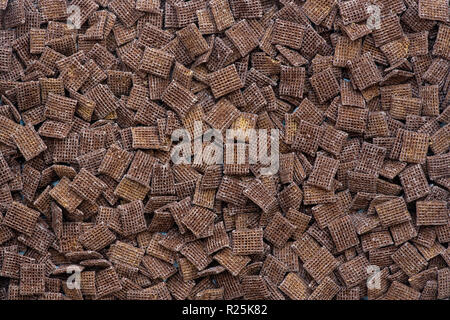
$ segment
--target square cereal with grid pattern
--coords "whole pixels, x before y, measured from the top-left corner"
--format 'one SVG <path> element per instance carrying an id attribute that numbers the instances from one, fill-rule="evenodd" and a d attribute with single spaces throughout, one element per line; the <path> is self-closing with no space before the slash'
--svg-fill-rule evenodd
<path id="1" fill-rule="evenodd" d="M 400 174 L 400 181 L 403 188 L 405 194 L 405 198 L 406 202 L 410 202 L 416 200 L 429 194 L 431 190 L 428 182 L 424 172 L 420 164 L 416 164 L 406 168 Z"/>
<path id="2" fill-rule="evenodd" d="M 225 31 L 226 36 L 228 37 L 237 49 L 242 57 L 246 56 L 259 45 L 258 38 L 254 31 L 250 26 L 246 20 L 241 20 L 235 24 Z"/>
<path id="3" fill-rule="evenodd" d="M 226 67 L 216 71 L 208 75 L 209 83 L 214 96 L 217 99 L 225 95 L 234 91 L 238 90 L 244 86 L 240 78 L 236 68 L 235 63 Z"/>
<path id="4" fill-rule="evenodd" d="M 35 228 L 36 223 L 40 213 L 18 202 L 13 201 L 6 212 L 6 214 L 1 223 L 11 228 L 27 235 L 31 236 Z"/>
<path id="5" fill-rule="evenodd" d="M 416 201 L 416 210 L 417 218 L 416 225 L 444 225 L 448 224 L 449 218 L 448 212 L 447 205 L 445 201 L 439 201 L 436 200 L 432 201 Z"/>
<path id="6" fill-rule="evenodd" d="M 169 86 L 167 86 L 162 95 L 161 100 L 177 113 L 183 119 L 187 113 L 194 105 L 197 101 L 196 96 L 188 89 L 184 87 L 176 81 L 172 81 Z"/>
<path id="7" fill-rule="evenodd" d="M 140 64 L 139 70 L 167 79 L 170 75 L 171 69 L 175 59 L 174 55 L 162 50 L 154 48 L 146 47 Z"/>
<path id="8" fill-rule="evenodd" d="M 296 229 L 295 225 L 294 225 L 279 212 L 277 212 L 272 218 L 267 226 L 264 230 L 264 238 L 268 241 L 272 243 L 276 247 L 284 247 L 287 242 Z"/>
<path id="9" fill-rule="evenodd" d="M 101 194 L 103 190 L 107 189 L 107 185 L 101 180 L 95 176 L 90 172 L 86 169 L 82 168 L 79 172 L 74 178 L 70 185 L 71 190 L 80 196 L 84 199 L 94 203 Z"/>
<path id="10" fill-rule="evenodd" d="M 313 169 L 309 178 L 306 182 L 310 185 L 322 188 L 327 190 L 331 190 L 334 177 L 338 169 L 339 161 L 335 159 L 319 154 L 316 158 Z"/>
<path id="11" fill-rule="evenodd" d="M 450 22 L 450 10 L 449 6 L 448 1 L 444 0 L 420 0 L 418 4 L 418 14 L 420 18 L 430 20 L 436 20 L 444 22 Z"/>
<path id="12" fill-rule="evenodd" d="M 359 90 L 363 90 L 368 88 L 376 84 L 382 80 L 381 74 L 375 63 L 373 58 L 370 52 L 367 52 L 349 62 L 349 66 L 352 77 L 352 80 L 356 86 Z"/>
<path id="13" fill-rule="evenodd" d="M 397 197 L 393 199 L 382 203 L 375 206 L 376 211 L 378 215 L 383 226 L 391 226 L 406 222 L 411 220 L 411 216 L 407 209 L 405 201 L 402 197 Z"/>
<path id="14" fill-rule="evenodd" d="M 256 229 L 248 229 L 234 230 L 232 233 L 232 249 L 234 255 L 241 255 L 260 254 L 264 252 L 263 239 L 263 228 L 258 228 Z"/>
<path id="15" fill-rule="evenodd" d="M 320 249 L 315 251 L 313 256 L 308 259 L 304 262 L 303 266 L 310 276 L 319 283 L 325 279 L 328 276 L 338 267 L 339 263 L 333 255 L 324 247 L 320 247 Z"/>
<path id="16" fill-rule="evenodd" d="M 26 161 L 28 161 L 36 157 L 47 149 L 47 146 L 36 131 L 33 126 L 19 126 L 15 132 L 12 136 L 15 143 L 22 154 Z"/>
<path id="17" fill-rule="evenodd" d="M 68 122 L 72 121 L 77 103 L 77 100 L 72 99 L 59 95 L 50 92 L 47 97 L 46 105 L 44 114 L 46 118 L 62 122 Z"/>
<path id="18" fill-rule="evenodd" d="M 348 249 L 353 247 L 359 244 L 359 239 L 352 221 L 351 217 L 348 215 L 334 220 L 328 224 L 328 228 L 330 232 L 331 236 L 336 247 L 337 252 L 341 252 Z"/>
<path id="19" fill-rule="evenodd" d="M 289 47 L 296 50 L 300 49 L 303 40 L 304 28 L 303 26 L 294 22 L 289 21 L 285 20 L 277 19 L 274 25 L 274 31 L 272 32 L 272 36 L 271 43 L 275 44 Z"/>
<path id="20" fill-rule="evenodd" d="M 279 94 L 288 96 L 296 98 L 302 98 L 304 89 L 305 81 L 305 68 L 301 67 L 293 67 L 281 65 L 281 70 L 279 88 Z"/>
<path id="21" fill-rule="evenodd" d="M 145 230 L 147 227 L 146 221 L 144 215 L 144 208 L 143 204 L 141 200 L 136 200 L 126 204 L 118 206 L 121 221 L 123 229 L 122 228 L 124 236 L 132 235 L 136 234 Z"/>
<path id="22" fill-rule="evenodd" d="M 45 289 L 45 265 L 41 263 L 40 264 L 36 263 L 20 263 L 20 284 L 19 291 L 21 295 L 35 295 L 44 293 Z"/>
<path id="23" fill-rule="evenodd" d="M 424 133 L 419 133 L 411 131 L 406 130 L 403 131 L 401 148 L 399 159 L 399 161 L 410 163 L 417 163 L 424 164 L 426 160 L 430 138 L 428 134 Z"/>

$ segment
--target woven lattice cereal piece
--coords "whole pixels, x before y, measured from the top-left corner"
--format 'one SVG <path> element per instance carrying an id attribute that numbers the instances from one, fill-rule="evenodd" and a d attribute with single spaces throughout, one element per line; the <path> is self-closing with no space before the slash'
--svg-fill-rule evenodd
<path id="1" fill-rule="evenodd" d="M 426 101 L 424 99 L 420 99 L 408 97 L 394 96 L 391 100 L 391 105 L 390 114 L 394 119 L 405 120 L 408 115 L 415 115 L 420 116 L 422 109 L 422 101 Z"/>
<path id="2" fill-rule="evenodd" d="M 450 134 L 450 125 L 448 124 L 447 124 L 432 135 L 430 139 L 431 141 L 431 145 L 430 147 L 434 154 L 438 154 L 445 153 L 445 151 L 449 149 L 450 144 L 449 140 Z"/>
<path id="3" fill-rule="evenodd" d="M 198 20 L 199 30 L 202 35 L 212 34 L 217 32 L 217 28 L 214 21 L 212 14 L 210 10 L 205 8 L 206 9 L 197 10 L 196 14 Z"/>
<path id="4" fill-rule="evenodd" d="M 445 201 L 417 201 L 416 204 L 417 221 L 416 222 L 417 225 L 446 225 L 448 222 L 448 210 Z"/>
<path id="5" fill-rule="evenodd" d="M 276 207 L 277 203 L 276 199 L 268 191 L 265 187 L 260 180 L 255 180 L 247 187 L 249 188 L 244 189 L 243 194 L 260 207 L 264 212 L 268 212 L 272 210 Z"/>
<path id="6" fill-rule="evenodd" d="M 134 149 L 158 149 L 161 147 L 161 143 L 157 126 L 152 126 L 150 127 L 135 127 L 131 128 L 132 134 L 132 145 Z"/>
<path id="7" fill-rule="evenodd" d="M 336 128 L 347 132 L 351 132 L 362 133 L 365 131 L 367 122 L 368 114 L 368 110 L 360 108 L 345 106 L 340 106 L 338 109 L 338 116 L 336 124 Z"/>
<path id="8" fill-rule="evenodd" d="M 224 224 L 223 222 L 219 222 L 214 225 L 213 234 L 212 236 L 207 238 L 206 245 L 206 250 L 208 254 L 211 254 L 220 250 L 221 249 L 225 248 L 230 246 L 230 241 L 225 229 Z"/>
<path id="9" fill-rule="evenodd" d="M 96 177 L 86 169 L 82 168 L 78 174 L 75 177 L 70 185 L 71 190 L 80 196 L 84 199 L 94 203 L 97 198 L 99 197 L 103 190 L 107 188 L 107 185 L 101 180 Z"/>
<path id="10" fill-rule="evenodd" d="M 264 238 L 270 242 L 277 247 L 284 247 L 288 240 L 294 232 L 296 228 L 292 223 L 278 212 L 274 215 L 264 231 Z"/>
<path id="11" fill-rule="evenodd" d="M 172 65 L 175 57 L 171 54 L 159 49 L 146 47 L 144 54 L 142 57 L 141 64 L 139 70 L 167 79 L 169 77 Z"/>
<path id="12" fill-rule="evenodd" d="M 291 67 L 282 65 L 281 70 L 279 90 L 280 95 L 284 95 L 298 98 L 302 98 L 303 94 L 305 79 L 305 69 L 301 67 Z"/>
<path id="13" fill-rule="evenodd" d="M 149 186 L 152 173 L 153 164 L 155 163 L 156 159 L 147 154 L 142 151 L 138 151 L 135 155 L 127 173 L 127 178 L 131 179 L 145 186 Z"/>
<path id="14" fill-rule="evenodd" d="M 184 87 L 176 82 L 172 81 L 170 85 L 166 89 L 163 93 L 161 100 L 165 103 L 171 108 L 182 118 L 183 118 L 189 110 L 197 101 L 197 99 L 194 94 Z"/>
<path id="15" fill-rule="evenodd" d="M 437 85 L 441 85 L 444 81 L 446 73 L 449 67 L 449 64 L 447 60 L 439 58 L 435 58 L 432 62 L 428 69 L 427 69 L 423 75 L 423 79 L 431 84 Z"/>
<path id="16" fill-rule="evenodd" d="M 45 137 L 59 139 L 63 139 L 67 137 L 69 133 L 72 128 L 72 123 L 64 123 L 50 120 L 46 120 L 40 127 L 38 132 L 40 136 Z"/>
<path id="17" fill-rule="evenodd" d="M 146 24 L 140 31 L 138 43 L 140 46 L 144 46 L 152 48 L 157 48 L 159 49 L 166 45 L 173 38 L 173 34 L 167 31 L 161 29 L 151 24 Z"/>
<path id="18" fill-rule="evenodd" d="M 291 299 L 296 300 L 307 300 L 310 294 L 310 290 L 304 279 L 303 279 L 294 273 L 289 273 L 284 279 L 282 283 L 279 286 L 280 290 L 290 297 Z"/>
<path id="19" fill-rule="evenodd" d="M 1 47 L 3 48 L 0 48 L 0 71 L 5 72 L 9 71 L 11 61 L 12 53 L 12 48 L 5 47 Z"/>
<path id="20" fill-rule="evenodd" d="M 306 271 L 319 283 L 322 281 L 337 268 L 338 262 L 333 256 L 325 247 L 322 247 L 318 250 L 317 250 L 311 258 L 305 261 L 303 266 Z"/>
<path id="21" fill-rule="evenodd" d="M 390 227 L 390 231 L 392 235 L 394 242 L 394 244 L 398 246 L 399 245 L 417 236 L 417 230 L 410 221 L 409 221 Z"/>
<path id="22" fill-rule="evenodd" d="M 69 134 L 66 138 L 62 139 L 58 139 L 53 146 L 53 161 L 56 163 L 61 162 L 72 163 L 76 162 L 76 158 L 78 157 L 79 141 L 79 134 Z"/>
<path id="23" fill-rule="evenodd" d="M 216 198 L 222 201 L 230 203 L 237 205 L 243 205 L 246 203 L 247 199 L 243 194 L 245 187 L 239 180 L 226 176 L 224 176 L 217 192 Z"/>
<path id="24" fill-rule="evenodd" d="M 118 275 L 113 267 L 109 267 L 100 271 L 96 273 L 96 281 L 97 297 L 100 298 L 109 295 L 118 291 L 122 289 L 122 286 L 119 279 Z"/>
<path id="25" fill-rule="evenodd" d="M 104 156 L 106 152 L 106 150 L 102 148 L 84 154 L 76 158 L 76 161 L 80 167 L 80 168 L 84 168 L 90 172 L 94 175 L 98 175 L 98 169 Z"/>
<path id="26" fill-rule="evenodd" d="M 423 104 L 421 112 L 422 115 L 427 116 L 438 116 L 439 114 L 439 105 L 438 92 L 439 90 L 437 85 L 428 85 L 420 87 L 420 88 L 419 92 L 422 99 Z"/>
<path id="27" fill-rule="evenodd" d="M 313 169 L 312 173 L 311 173 L 307 182 L 310 185 L 322 188 L 327 190 L 331 190 L 334 176 L 335 176 L 338 169 L 339 161 L 325 156 L 321 154 L 317 156 Z"/>
<path id="28" fill-rule="evenodd" d="M 359 244 L 359 240 L 357 236 L 355 228 L 353 225 L 351 217 L 348 215 L 337 219 L 331 222 L 328 226 L 330 233 L 336 246 L 337 251 L 340 252 L 355 246 Z"/>
<path id="29" fill-rule="evenodd" d="M 100 118 L 103 118 L 118 108 L 118 101 L 117 99 L 107 85 L 99 84 L 92 89 L 88 91 L 87 96 L 95 102 L 96 106 L 94 110 L 95 115 Z"/>
<path id="30" fill-rule="evenodd" d="M 256 300 L 267 299 L 270 295 L 269 291 L 265 282 L 262 276 L 256 275 L 246 275 L 242 277 L 242 288 L 244 295 L 244 299 L 249 300 Z"/>
<path id="31" fill-rule="evenodd" d="M 353 60 L 349 63 L 352 76 L 352 80 L 358 89 L 363 90 L 377 83 L 382 80 L 380 72 L 376 66 L 373 58 L 370 53 L 366 53 Z"/>
<path id="32" fill-rule="evenodd" d="M 438 293 L 437 298 L 440 299 L 446 299 L 450 297 L 450 288 L 449 284 L 450 278 L 450 270 L 449 268 L 446 268 L 438 270 Z"/>
<path id="33" fill-rule="evenodd" d="M 240 113 L 238 109 L 228 100 L 223 97 L 211 110 L 205 117 L 205 122 L 209 124 L 213 128 L 221 131 L 229 127 L 234 120 L 238 117 Z"/>
<path id="34" fill-rule="evenodd" d="M 433 47 L 433 54 L 439 56 L 441 56 L 447 59 L 450 57 L 450 52 L 449 48 L 450 40 L 450 29 L 447 25 L 443 24 L 440 24 L 437 36 L 436 41 Z"/>
<path id="35" fill-rule="evenodd" d="M 376 47 L 380 47 L 390 42 L 398 39 L 402 37 L 403 33 L 402 28 L 400 24 L 400 20 L 398 16 L 394 14 L 389 14 L 381 18 L 381 28 L 373 30 L 372 34 L 374 39 L 375 45 Z"/>
<path id="36" fill-rule="evenodd" d="M 348 62 L 353 60 L 358 57 L 361 51 L 362 43 L 360 39 L 353 41 L 346 36 L 342 36 L 338 38 L 334 54 L 333 65 L 340 67 L 346 67 Z"/>
<path id="37" fill-rule="evenodd" d="M 405 194 L 405 198 L 406 202 L 410 202 L 418 199 L 427 195 L 430 191 L 430 187 L 427 180 L 422 168 L 419 164 L 408 167 L 400 174 L 400 181 L 404 190 Z"/>
<path id="38" fill-rule="evenodd" d="M 22 178 L 24 186 L 23 187 L 22 191 L 23 197 L 27 200 L 31 202 L 33 202 L 37 188 L 38 188 L 41 178 L 41 174 L 40 172 L 29 165 L 25 165 L 22 172 Z"/>
<path id="39" fill-rule="evenodd" d="M 91 250 L 97 251 L 109 245 L 114 242 L 116 238 L 114 234 L 103 224 L 98 224 L 85 232 L 81 235 L 79 240 L 86 249 Z"/>
<path id="40" fill-rule="evenodd" d="M 341 85 L 341 101 L 342 105 L 354 106 L 356 107 L 365 108 L 366 104 L 366 103 L 362 94 L 353 88 L 351 83 L 349 81 L 343 80 L 340 85 Z"/>
<path id="41" fill-rule="evenodd" d="M 296 130 L 294 139 L 291 147 L 295 150 L 298 150 L 313 156 L 315 155 L 318 149 L 319 144 L 323 132 L 321 127 L 305 121 L 300 120 L 297 130 Z"/>
<path id="42" fill-rule="evenodd" d="M 284 187 L 282 191 L 278 193 L 279 203 L 283 211 L 284 212 L 288 212 L 290 208 L 298 210 L 301 204 L 303 198 L 303 194 L 301 190 L 298 185 L 294 182 L 293 182 L 287 186 Z"/>
<path id="43" fill-rule="evenodd" d="M 45 268 L 44 264 L 30 263 L 22 263 L 20 266 L 20 295 L 32 295 L 44 293 L 45 289 Z"/>
<path id="44" fill-rule="evenodd" d="M 292 238 L 296 240 L 299 239 L 306 230 L 311 219 L 311 216 L 310 216 L 291 208 L 287 211 L 286 217 L 296 228 L 292 234 Z"/>
<path id="45" fill-rule="evenodd" d="M 276 285 L 278 285 L 283 281 L 285 274 L 287 271 L 287 267 L 283 262 L 276 258 L 272 255 L 268 254 L 266 258 L 261 269 L 261 275 L 262 275 L 267 278 Z"/>
<path id="46" fill-rule="evenodd" d="M 185 213 L 181 220 L 184 225 L 198 238 L 208 229 L 213 225 L 214 221 L 215 215 L 212 211 L 202 207 L 194 206 L 189 212 Z"/>
<path id="47" fill-rule="evenodd" d="M 334 6 L 335 5 L 335 1 L 331 0 L 322 1 L 316 0 L 307 0 L 305 4 L 303 5 L 302 9 L 306 15 L 314 24 L 319 25 L 328 15 Z"/>
<path id="48" fill-rule="evenodd" d="M 289 47 L 295 49 L 300 49 L 302 43 L 304 30 L 303 26 L 299 24 L 289 21 L 277 19 L 274 25 L 274 30 L 272 34 L 272 43 L 280 45 Z"/>
<path id="49" fill-rule="evenodd" d="M 327 277 L 317 286 L 308 298 L 308 300 L 332 300 L 340 290 L 340 288 L 336 283 L 331 277 Z"/>
<path id="50" fill-rule="evenodd" d="M 329 152 L 335 156 L 339 156 L 345 141 L 347 140 L 348 134 L 345 132 L 338 130 L 334 127 L 330 125 L 324 124 L 322 132 L 323 133 L 319 142 L 319 146 L 323 149 Z"/>
<path id="51" fill-rule="evenodd" d="M 191 242 L 187 244 L 181 249 L 180 253 L 186 257 L 196 268 L 200 271 L 204 269 L 211 263 L 212 259 L 206 252 L 201 241 L 197 240 L 198 241 Z"/>
<path id="52" fill-rule="evenodd" d="M 130 27 L 135 24 L 138 19 L 144 15 L 144 13 L 139 11 L 135 9 L 135 3 L 131 1 L 125 0 L 114 0 L 107 5 L 110 10 L 114 13 L 125 26 Z"/>
<path id="53" fill-rule="evenodd" d="M 232 233 L 232 244 L 233 254 L 238 255 L 260 254 L 264 252 L 263 243 L 263 228 L 257 229 L 250 229 L 234 230 Z"/>
<path id="54" fill-rule="evenodd" d="M 432 156 L 427 157 L 427 169 L 428 175 L 430 179 L 435 180 L 448 175 L 448 168 L 450 164 L 450 154 L 448 153 L 444 154 Z"/>
<path id="55" fill-rule="evenodd" d="M 420 296 L 420 292 L 415 290 L 412 288 L 404 284 L 397 281 L 393 281 L 387 292 L 383 297 L 384 300 L 419 300 Z"/>
<path id="56" fill-rule="evenodd" d="M 367 11 L 367 4 L 365 0 L 349 0 L 351 1 L 340 2 L 338 3 L 339 11 L 342 17 L 343 23 L 346 25 L 353 23 L 364 21 L 368 18 L 369 14 Z"/>
<path id="57" fill-rule="evenodd" d="M 366 257 L 363 255 L 361 255 L 349 261 L 344 263 L 340 266 L 339 265 L 338 271 L 344 281 L 347 288 L 353 287 L 359 284 L 368 278 L 370 274 L 367 269 L 370 264 Z"/>
<path id="58" fill-rule="evenodd" d="M 14 178 L 13 175 L 13 173 L 10 168 L 3 155 L 1 153 L 0 156 L 0 185 L 3 185 Z"/>
<path id="59" fill-rule="evenodd" d="M 70 213 L 75 211 L 78 206 L 80 205 L 83 200 L 84 199 L 70 189 L 70 181 L 67 177 L 63 177 L 55 187 L 49 193 L 51 197 Z"/>
<path id="60" fill-rule="evenodd" d="M 83 294 L 86 295 L 95 296 L 96 294 L 95 273 L 95 271 L 85 271 L 81 272 L 81 279 L 80 288 Z"/>
<path id="61" fill-rule="evenodd" d="M 413 245 L 407 242 L 396 251 L 392 256 L 393 261 L 409 276 L 412 276 L 416 274 L 425 269 L 428 263 L 425 259 Z"/>
<path id="62" fill-rule="evenodd" d="M 312 208 L 312 213 L 320 228 L 324 228 L 333 220 L 343 216 L 345 214 L 343 210 L 342 204 L 338 201 L 334 203 L 329 203 L 321 204 L 317 205 Z"/>
<path id="63" fill-rule="evenodd" d="M 222 31 L 227 28 L 233 25 L 234 23 L 234 19 L 229 4 L 229 2 L 225 0 L 214 0 L 210 2 L 210 6 L 213 17 L 218 31 Z"/>
<path id="64" fill-rule="evenodd" d="M 127 169 L 132 159 L 132 154 L 126 151 L 115 145 L 113 145 L 107 151 L 98 170 L 99 173 L 105 174 L 117 181 L 120 181 L 122 177 Z"/>
<path id="65" fill-rule="evenodd" d="M 431 1 L 433 0 L 419 0 L 418 11 L 419 17 L 423 19 L 433 20 L 437 20 L 445 22 L 450 22 L 449 14 L 450 15 L 448 2 L 441 0 Z"/>
<path id="66" fill-rule="evenodd" d="M 136 234 L 145 230 L 147 226 L 144 215 L 144 208 L 141 200 L 137 200 L 127 204 L 121 205 L 118 207 L 124 235 L 129 235 Z"/>
<path id="67" fill-rule="evenodd" d="M 177 36 L 188 51 L 189 55 L 193 59 L 209 50 L 208 44 L 198 29 L 196 25 L 192 23 L 177 32 Z"/>
<path id="68" fill-rule="evenodd" d="M 237 90 L 243 87 L 241 80 L 237 72 L 235 65 L 234 64 L 227 67 L 221 69 L 209 75 L 209 84 L 213 93 L 213 94 L 216 99 L 227 94 Z"/>
<path id="69" fill-rule="evenodd" d="M 172 170 L 168 164 L 155 163 L 153 167 L 152 180 L 151 187 L 150 191 L 152 195 L 171 195 L 175 194 L 174 181 Z"/>
<path id="70" fill-rule="evenodd" d="M 20 203 L 13 201 L 9 207 L 3 220 L 2 219 L 2 224 L 3 224 L 24 234 L 31 235 L 34 230 L 37 219 L 40 214 L 36 211 Z"/>
<path id="71" fill-rule="evenodd" d="M 140 264 L 144 256 L 145 250 L 141 248 L 137 248 L 131 245 L 120 241 L 118 241 L 111 245 L 108 251 L 108 255 L 110 260 L 114 263 L 122 263 L 130 267 L 138 267 Z"/>
<path id="72" fill-rule="evenodd" d="M 247 55 L 254 49 L 258 46 L 258 40 L 257 36 L 246 20 L 241 20 L 233 25 L 232 27 L 225 31 L 226 36 L 230 39 L 243 58 Z"/>
<path id="73" fill-rule="evenodd" d="M 403 198 L 398 197 L 392 200 L 384 202 L 375 206 L 377 212 L 381 222 L 385 226 L 391 226 L 405 222 L 411 220 L 411 217 L 407 209 L 406 204 Z"/>
<path id="74" fill-rule="evenodd" d="M 34 158 L 47 149 L 46 145 L 32 126 L 20 126 L 17 130 L 12 136 L 13 139 L 26 161 L 30 160 Z"/>
<path id="75" fill-rule="evenodd" d="M 429 141 L 429 135 L 425 133 L 418 133 L 410 131 L 403 131 L 402 140 L 401 150 L 399 160 L 410 163 L 425 163 L 428 149 Z"/>
<path id="76" fill-rule="evenodd" d="M 251 260 L 248 256 L 241 256 L 233 254 L 232 250 L 229 248 L 224 248 L 215 255 L 214 256 L 214 260 L 216 260 L 219 264 L 223 266 L 234 276 L 238 275 L 241 271 Z"/>
<path id="77" fill-rule="evenodd" d="M 356 165 L 355 170 L 358 171 L 371 174 L 377 174 L 381 169 L 386 152 L 385 148 L 364 142 L 360 151 L 359 161 Z"/>

